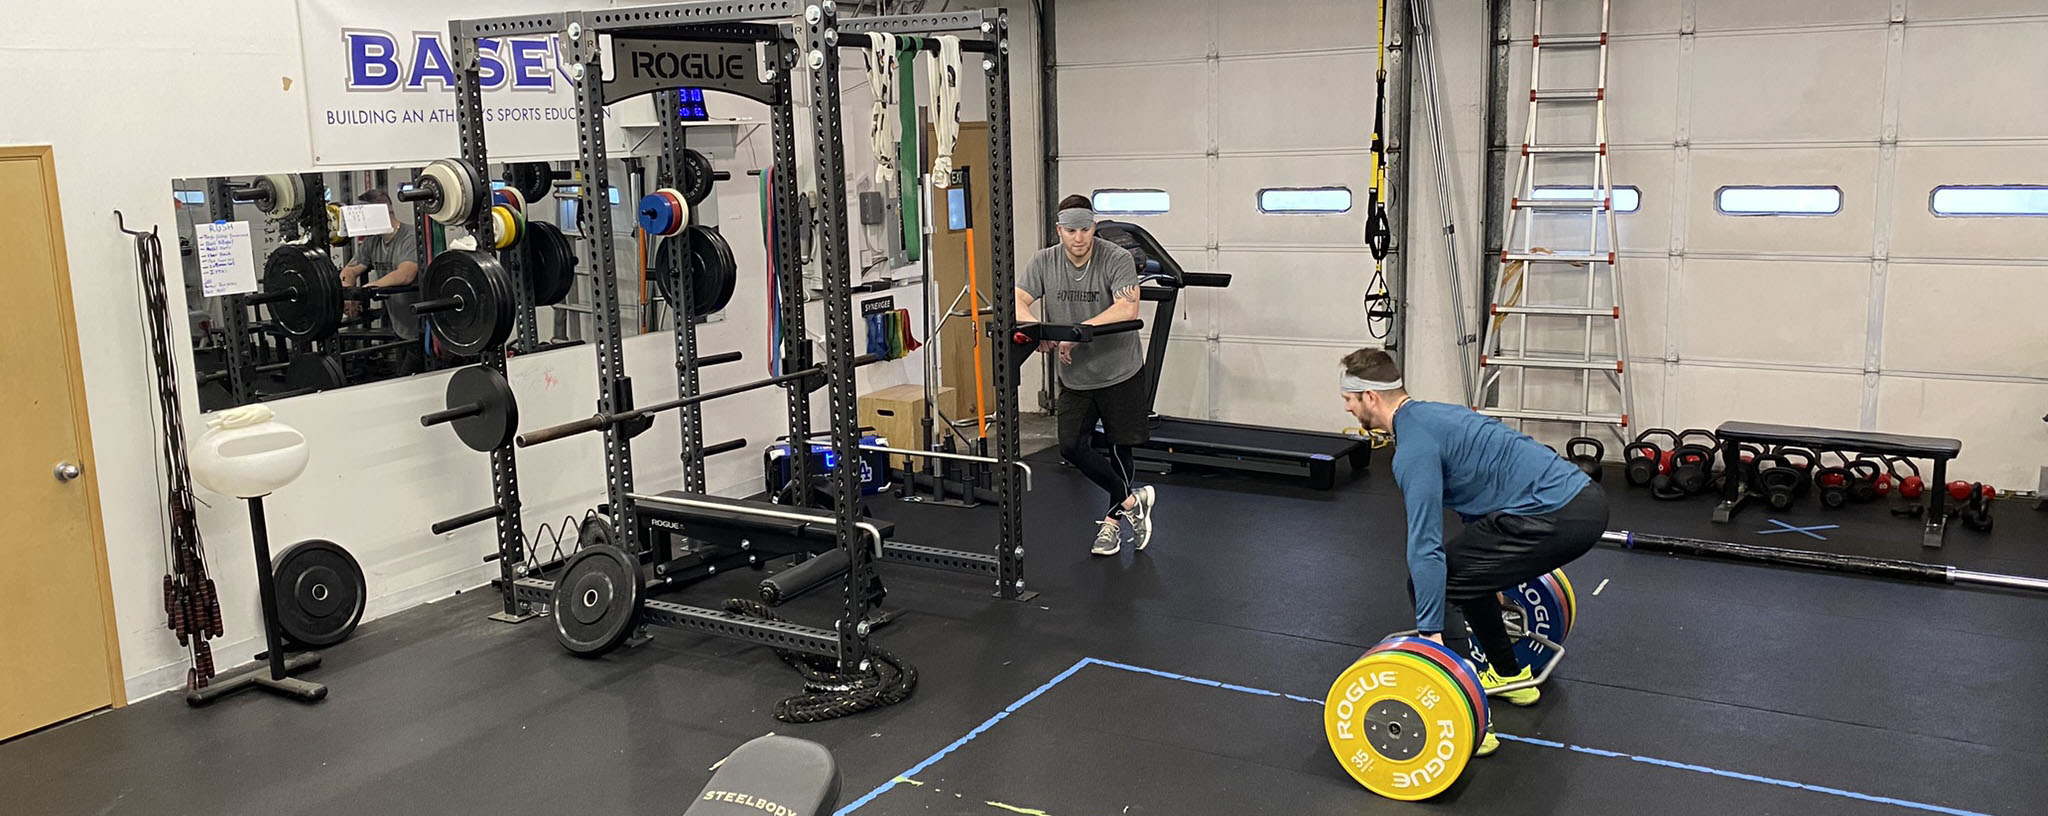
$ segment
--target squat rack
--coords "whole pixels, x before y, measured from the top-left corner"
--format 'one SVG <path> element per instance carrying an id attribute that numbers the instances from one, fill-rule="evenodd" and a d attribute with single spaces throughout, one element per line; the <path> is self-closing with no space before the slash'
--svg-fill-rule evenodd
<path id="1" fill-rule="evenodd" d="M 856 459 L 858 442 L 841 140 L 837 17 L 829 0 L 749 0 L 745 2 L 695 1 L 615 10 L 566 12 L 451 21 L 450 30 L 457 73 L 457 112 L 463 159 L 477 167 L 487 167 L 478 44 L 480 38 L 561 33 L 560 47 L 574 85 L 578 134 L 579 222 L 585 236 L 612 235 L 604 125 L 606 104 L 657 90 L 667 97 L 684 85 L 717 88 L 767 102 L 772 108 L 778 182 L 774 195 L 777 216 L 796 223 L 796 127 L 791 82 L 796 71 L 804 70 L 811 106 L 820 219 L 817 246 L 826 292 L 826 359 L 821 366 L 829 391 L 833 448 L 842 459 Z M 866 626 L 868 599 L 863 591 L 873 576 L 867 535 L 857 519 L 855 471 L 842 468 L 831 475 L 842 498 L 832 509 L 833 539 L 848 555 L 846 609 L 835 631 L 741 617 L 725 612 L 651 600 L 642 605 L 646 622 L 830 657 L 849 667 L 865 663 L 868 649 Z M 614 248 L 607 239 L 585 242 L 594 295 L 600 414 L 611 415 L 633 409 L 631 384 L 624 367 Z M 615 50 L 673 51 L 685 44 L 746 51 L 740 65 L 753 66 L 752 46 L 769 43 L 768 68 L 732 76 L 620 70 L 611 81 L 602 81 L 605 55 L 599 36 L 610 35 Z M 628 424 L 605 426 L 606 496 L 617 542 L 629 553 L 638 553 L 640 532 Z M 511 582 L 507 604 L 551 601 L 553 582 L 523 577 Z M 791 433 L 805 439 L 809 429 L 808 391 L 795 387 L 788 398 Z M 786 371 L 812 367 L 808 344 L 785 350 Z M 694 327 L 687 311 L 679 313 L 678 347 L 693 345 Z M 793 231 L 777 250 L 783 259 L 795 262 L 800 248 Z M 678 361 L 683 388 L 693 386 L 694 356 Z M 699 435 L 685 433 L 685 458 L 702 459 Z M 487 247 L 491 224 L 479 217 L 468 226 Z M 787 304 L 782 321 L 801 320 L 802 299 Z M 665 159 L 679 152 L 672 128 L 665 128 Z M 494 482 L 502 488 L 511 475 L 494 466 Z M 514 512 L 500 515 L 501 529 L 514 522 Z"/>

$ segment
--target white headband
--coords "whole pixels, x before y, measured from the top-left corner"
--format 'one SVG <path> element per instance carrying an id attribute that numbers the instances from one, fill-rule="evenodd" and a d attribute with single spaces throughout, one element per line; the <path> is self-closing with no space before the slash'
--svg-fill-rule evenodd
<path id="1" fill-rule="evenodd" d="M 1346 393 L 1359 393 L 1371 391 L 1383 391 L 1403 388 L 1403 380 L 1398 378 L 1390 382 L 1380 382 L 1361 379 L 1344 372 L 1340 376 L 1340 389 Z"/>

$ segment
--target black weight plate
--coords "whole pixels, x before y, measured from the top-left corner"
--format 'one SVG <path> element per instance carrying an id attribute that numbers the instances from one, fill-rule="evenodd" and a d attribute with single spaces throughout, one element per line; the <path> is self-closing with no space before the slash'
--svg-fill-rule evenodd
<path id="1" fill-rule="evenodd" d="M 690 256 L 693 245 L 689 233 L 683 235 L 662 239 L 656 251 L 655 282 L 664 300 L 673 305 L 678 302 L 681 274 L 692 267 Z"/>
<path id="2" fill-rule="evenodd" d="M 531 277 L 536 305 L 547 306 L 561 303 L 573 288 L 575 267 L 578 260 L 566 236 L 555 225 L 545 222 L 529 222 L 527 238 L 523 245 L 525 269 Z"/>
<path id="3" fill-rule="evenodd" d="M 521 162 L 509 164 L 505 169 L 505 181 L 507 185 L 519 191 L 526 201 L 530 204 L 536 203 L 551 194 L 553 189 L 552 166 L 546 162 Z"/>
<path id="4" fill-rule="evenodd" d="M 578 547 L 601 546 L 616 546 L 616 539 L 611 522 L 604 516 L 592 514 L 586 517 L 579 527 Z"/>
<path id="5" fill-rule="evenodd" d="M 268 306 L 271 318 L 286 335 L 297 340 L 320 340 L 329 338 L 339 329 L 343 307 L 343 294 L 338 270 L 324 250 L 308 246 L 288 245 L 275 250 L 266 260 L 262 284 L 265 294 L 290 289 L 296 292 L 290 299 L 270 302 Z"/>
<path id="6" fill-rule="evenodd" d="M 558 642 L 571 653 L 583 657 L 597 657 L 619 646 L 633 631 L 639 615 L 643 593 L 637 562 L 618 547 L 607 545 L 592 546 L 586 543 L 567 562 L 555 586 L 551 607 Z"/>
<path id="7" fill-rule="evenodd" d="M 294 643 L 316 648 L 334 645 L 347 638 L 359 623 L 365 608 L 367 593 L 364 575 L 358 563 L 345 549 L 328 540 L 310 539 L 291 545 L 275 559 L 273 570 L 280 628 Z"/>
<path id="8" fill-rule="evenodd" d="M 341 361 L 331 354 L 311 354 L 292 357 L 285 369 L 285 383 L 287 390 L 294 391 L 306 390 L 319 391 L 343 387 L 346 383 L 346 375 Z"/>
<path id="9" fill-rule="evenodd" d="M 485 405 L 483 411 L 476 415 L 455 420 L 450 424 L 462 442 L 473 450 L 487 452 L 510 444 L 515 435 L 518 418 L 515 396 L 503 374 L 489 367 L 479 365 L 462 368 L 451 377 L 446 390 L 446 406 L 450 408 L 477 403 Z"/>
<path id="10" fill-rule="evenodd" d="M 736 263 L 729 245 L 714 229 L 694 224 L 687 231 L 691 253 L 692 294 L 692 313 L 701 317 L 721 311 L 729 302 L 736 286 Z"/>
<path id="11" fill-rule="evenodd" d="M 514 303 L 508 274 L 492 253 L 467 250 L 449 250 L 434 258 L 428 266 L 426 286 L 420 297 L 421 301 L 458 297 L 464 299 L 461 308 L 432 313 L 433 325 L 444 347 L 455 355 L 473 356 L 503 344 L 513 328 Z"/>
<path id="12" fill-rule="evenodd" d="M 712 191 L 714 180 L 714 169 L 709 159 L 699 152 L 685 147 L 683 154 L 683 160 L 679 169 L 679 188 L 686 200 L 693 208 L 708 198 Z"/>

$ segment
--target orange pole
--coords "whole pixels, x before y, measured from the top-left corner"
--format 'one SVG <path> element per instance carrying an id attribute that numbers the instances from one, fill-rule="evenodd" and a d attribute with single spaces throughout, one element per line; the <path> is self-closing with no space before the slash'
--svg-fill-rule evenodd
<path id="1" fill-rule="evenodd" d="M 980 438 L 986 439 L 987 425 L 984 380 L 985 375 L 983 362 L 982 327 L 980 321 L 980 314 L 974 229 L 970 226 L 965 232 L 970 294 L 969 303 L 974 331 L 977 419 Z"/>

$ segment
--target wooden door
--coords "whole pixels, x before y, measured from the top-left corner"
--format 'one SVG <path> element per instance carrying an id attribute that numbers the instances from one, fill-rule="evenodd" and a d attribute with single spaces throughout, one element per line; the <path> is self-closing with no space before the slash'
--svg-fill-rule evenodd
<path id="1" fill-rule="evenodd" d="M 124 701 L 105 553 L 52 154 L 48 147 L 0 147 L 0 263 L 10 290 L 0 301 L 0 368 L 7 386 L 0 389 L 0 441 L 0 567 L 0 712 L 0 740 Z"/>

